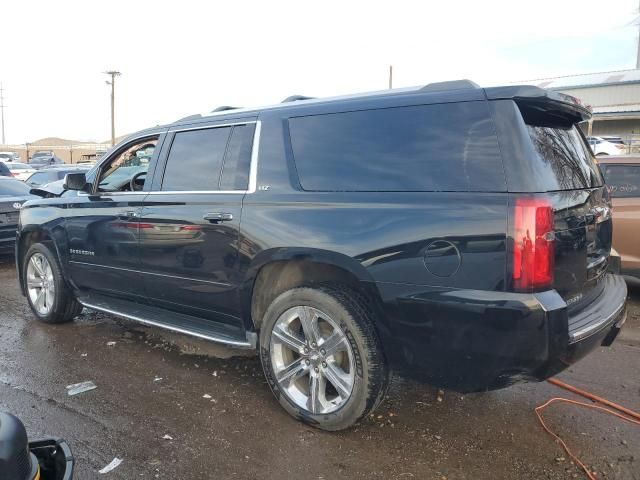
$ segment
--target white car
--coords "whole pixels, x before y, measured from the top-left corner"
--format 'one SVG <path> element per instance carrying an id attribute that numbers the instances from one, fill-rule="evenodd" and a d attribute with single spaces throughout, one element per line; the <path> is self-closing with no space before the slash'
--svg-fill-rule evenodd
<path id="1" fill-rule="evenodd" d="M 625 153 L 626 146 L 622 143 L 614 143 L 609 141 L 602 137 L 587 137 L 588 142 L 595 156 L 604 155 L 620 155 Z"/>
<path id="2" fill-rule="evenodd" d="M 20 162 L 20 157 L 15 152 L 7 151 L 0 151 L 0 161 L 7 162 Z"/>
<path id="3" fill-rule="evenodd" d="M 14 178 L 19 180 L 24 181 L 32 175 L 36 170 L 31 166 L 27 164 L 15 162 L 8 162 L 6 164 Z"/>

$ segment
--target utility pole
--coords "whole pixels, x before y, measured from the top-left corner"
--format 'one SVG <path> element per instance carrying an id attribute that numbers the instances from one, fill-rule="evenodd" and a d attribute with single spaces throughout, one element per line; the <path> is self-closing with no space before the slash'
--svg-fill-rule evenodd
<path id="1" fill-rule="evenodd" d="M 115 77 L 121 75 L 121 72 L 113 70 L 105 72 L 104 73 L 111 76 L 111 81 L 106 81 L 106 84 L 111 85 L 111 146 L 115 145 Z"/>
<path id="2" fill-rule="evenodd" d="M 389 89 L 392 89 L 393 87 L 393 67 L 391 64 L 389 67 Z"/>
<path id="3" fill-rule="evenodd" d="M 638 23 L 639 30 L 638 34 L 637 47 L 636 69 L 640 69 L 640 20 Z M 639 14 L 640 12 L 640 5 L 639 7 Z"/>
<path id="4" fill-rule="evenodd" d="M 4 90 L 1 82 L 0 85 L 0 113 L 1 129 L 1 133 L 2 145 L 6 144 L 5 132 L 4 111 L 5 106 L 4 103 L 4 95 L 3 97 Z"/>

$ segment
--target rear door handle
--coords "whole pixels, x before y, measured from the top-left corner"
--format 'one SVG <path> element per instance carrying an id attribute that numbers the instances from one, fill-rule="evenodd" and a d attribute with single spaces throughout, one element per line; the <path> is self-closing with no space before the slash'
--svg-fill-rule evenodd
<path id="1" fill-rule="evenodd" d="M 123 211 L 118 213 L 120 214 L 118 215 L 123 216 L 129 218 L 135 218 L 139 217 L 139 212 L 137 211 Z"/>
<path id="2" fill-rule="evenodd" d="M 229 221 L 233 220 L 233 215 L 230 213 L 214 212 L 216 213 L 208 213 L 203 216 L 204 219 L 208 221 L 213 223 Z"/>

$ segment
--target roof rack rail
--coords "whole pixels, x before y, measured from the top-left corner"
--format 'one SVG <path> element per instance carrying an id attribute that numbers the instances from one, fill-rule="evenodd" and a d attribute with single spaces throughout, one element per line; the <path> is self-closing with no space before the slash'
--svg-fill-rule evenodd
<path id="1" fill-rule="evenodd" d="M 463 79 L 459 80 L 447 81 L 440 82 L 436 82 L 428 84 L 422 87 L 419 91 L 424 91 L 433 92 L 450 90 L 467 89 L 473 89 L 480 88 L 480 86 L 474 82 L 467 79 Z"/>
<path id="2" fill-rule="evenodd" d="M 240 108 L 240 107 L 229 106 L 227 105 L 222 105 L 224 106 L 220 106 L 212 110 L 210 113 L 220 112 L 221 111 L 234 110 Z"/>
<path id="3" fill-rule="evenodd" d="M 312 97 L 300 95 L 293 95 L 284 99 L 281 103 L 285 103 L 297 101 L 313 99 L 317 97 Z"/>
<path id="4" fill-rule="evenodd" d="M 200 114 L 193 114 L 179 119 L 174 122 L 175 123 L 189 120 L 193 120 L 202 118 L 202 115 Z"/>

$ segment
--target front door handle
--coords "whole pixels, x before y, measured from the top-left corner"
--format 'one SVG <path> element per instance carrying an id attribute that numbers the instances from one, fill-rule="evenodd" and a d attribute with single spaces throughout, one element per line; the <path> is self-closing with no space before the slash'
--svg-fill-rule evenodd
<path id="1" fill-rule="evenodd" d="M 216 213 L 208 213 L 203 216 L 204 219 L 209 221 L 210 222 L 215 223 L 229 221 L 233 220 L 233 215 L 230 213 L 214 212 Z"/>

